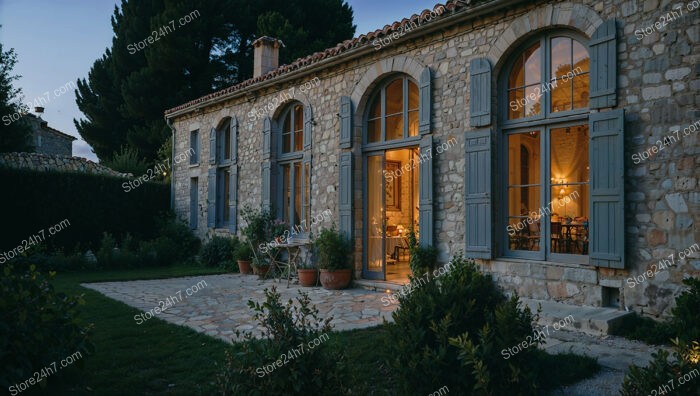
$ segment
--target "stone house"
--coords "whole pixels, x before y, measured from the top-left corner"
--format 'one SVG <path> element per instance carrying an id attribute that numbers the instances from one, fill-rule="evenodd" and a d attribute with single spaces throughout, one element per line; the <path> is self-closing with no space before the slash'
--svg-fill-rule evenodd
<path id="1" fill-rule="evenodd" d="M 31 129 L 31 142 L 34 148 L 34 152 L 41 154 L 52 155 L 56 155 L 72 157 L 72 142 L 77 139 L 70 135 L 64 133 L 54 128 L 48 126 L 48 122 L 44 120 L 39 116 L 28 113 L 23 117 Z"/>
<path id="2" fill-rule="evenodd" d="M 422 244 L 437 245 L 443 263 L 460 251 L 474 259 L 504 287 L 523 296 L 580 305 L 624 307 L 652 315 L 667 315 L 684 277 L 700 275 L 700 190 L 700 151 L 698 143 L 700 84 L 700 11 L 698 1 L 672 3 L 666 0 L 624 1 L 451 1 L 278 68 L 279 41 L 264 36 L 255 42 L 255 77 L 166 111 L 166 117 L 173 131 L 175 154 L 196 149 L 189 163 L 175 164 L 173 178 L 174 209 L 201 236 L 237 232 L 244 204 L 273 208 L 277 216 L 292 224 L 311 224 L 315 215 L 330 209 L 340 230 L 355 242 L 355 278 L 393 281 L 405 276 L 406 260 L 403 242 L 406 230 L 413 226 Z"/>

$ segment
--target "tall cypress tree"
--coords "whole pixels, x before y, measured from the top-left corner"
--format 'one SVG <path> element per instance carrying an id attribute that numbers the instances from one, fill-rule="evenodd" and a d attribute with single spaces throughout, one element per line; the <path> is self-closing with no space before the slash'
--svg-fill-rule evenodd
<path id="1" fill-rule="evenodd" d="M 155 161 L 160 147 L 171 134 L 163 118 L 164 111 L 181 103 L 252 77 L 253 61 L 252 40 L 264 34 L 278 36 L 287 44 L 281 54 L 281 63 L 331 46 L 354 35 L 351 8 L 340 0 L 312 0 L 313 8 L 301 0 L 284 1 L 276 0 L 211 0 L 204 2 L 193 0 L 154 0 L 146 1 L 122 0 L 121 7 L 116 8 L 112 20 L 114 35 L 111 48 L 106 50 L 105 55 L 94 63 L 87 80 L 79 80 L 76 93 L 78 106 L 87 118 L 73 121 L 81 135 L 93 148 L 100 159 L 107 160 L 124 145 L 136 148 L 147 161 Z M 275 27 L 278 22 L 283 24 L 283 28 Z M 145 40 L 146 44 L 135 45 Z"/>

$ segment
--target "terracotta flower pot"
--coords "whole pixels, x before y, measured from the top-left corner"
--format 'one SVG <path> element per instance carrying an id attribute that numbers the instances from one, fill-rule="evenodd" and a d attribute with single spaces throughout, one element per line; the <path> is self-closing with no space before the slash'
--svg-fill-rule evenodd
<path id="1" fill-rule="evenodd" d="M 258 266 L 257 269 L 257 274 L 258 274 L 260 278 L 264 278 L 268 272 L 270 268 L 270 266 Z M 253 268 L 255 272 L 255 267 L 253 267 Z"/>
<path id="2" fill-rule="evenodd" d="M 346 288 L 349 284 L 351 280 L 351 269 L 328 271 L 330 270 L 323 270 L 323 268 L 320 272 L 320 281 L 322 285 L 325 289 L 332 290 L 337 290 Z"/>
<path id="3" fill-rule="evenodd" d="M 302 269 L 298 269 L 299 282 L 301 286 L 306 287 L 312 287 L 317 284 L 318 276 L 318 269 Z"/>
<path id="4" fill-rule="evenodd" d="M 245 260 L 237 260 L 238 267 L 241 274 L 252 274 L 252 272 L 251 261 Z"/>

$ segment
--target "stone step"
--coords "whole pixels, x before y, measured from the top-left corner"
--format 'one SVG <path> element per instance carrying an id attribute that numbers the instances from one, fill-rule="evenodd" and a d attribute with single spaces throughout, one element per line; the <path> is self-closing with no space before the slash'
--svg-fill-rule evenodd
<path id="1" fill-rule="evenodd" d="M 557 329 L 573 331 L 578 331 L 597 336 L 609 334 L 620 326 L 628 315 L 633 313 L 611 308 L 570 305 L 554 301 L 529 299 L 530 298 L 520 298 L 521 302 L 527 305 L 534 314 L 537 312 L 538 306 L 542 306 L 538 323 L 543 326 L 548 325 Z"/>
<path id="2" fill-rule="evenodd" d="M 360 288 L 373 291 L 384 292 L 393 293 L 399 291 L 403 287 L 403 283 L 398 282 L 384 281 L 361 279 L 354 279 L 353 282 L 353 287 Z"/>

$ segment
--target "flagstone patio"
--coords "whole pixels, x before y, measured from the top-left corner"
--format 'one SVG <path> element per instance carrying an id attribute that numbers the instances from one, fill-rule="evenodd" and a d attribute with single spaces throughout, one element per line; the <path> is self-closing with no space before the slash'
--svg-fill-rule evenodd
<path id="1" fill-rule="evenodd" d="M 174 302 L 172 306 L 153 316 L 175 324 L 187 326 L 197 331 L 230 342 L 236 341 L 236 330 L 260 335 L 260 331 L 247 304 L 248 300 L 260 302 L 264 300 L 264 289 L 274 285 L 280 293 L 283 301 L 299 296 L 298 289 L 308 293 L 312 303 L 316 305 L 322 317 L 333 316 L 332 324 L 335 330 L 347 330 L 370 327 L 381 324 L 384 318 L 391 321 L 391 313 L 399 306 L 394 304 L 387 305 L 380 299 L 386 294 L 362 289 L 350 289 L 338 291 L 329 291 L 320 287 L 308 288 L 292 285 L 287 289 L 285 281 L 280 283 L 272 280 L 261 280 L 256 276 L 233 274 L 202 276 L 152 280 L 92 283 L 82 285 L 145 312 L 153 310 L 168 299 Z M 207 284 L 188 296 L 187 289 L 203 280 Z M 134 322 L 134 326 L 138 326 L 136 318 L 124 318 Z M 140 318 L 143 323 L 154 319 Z"/>

